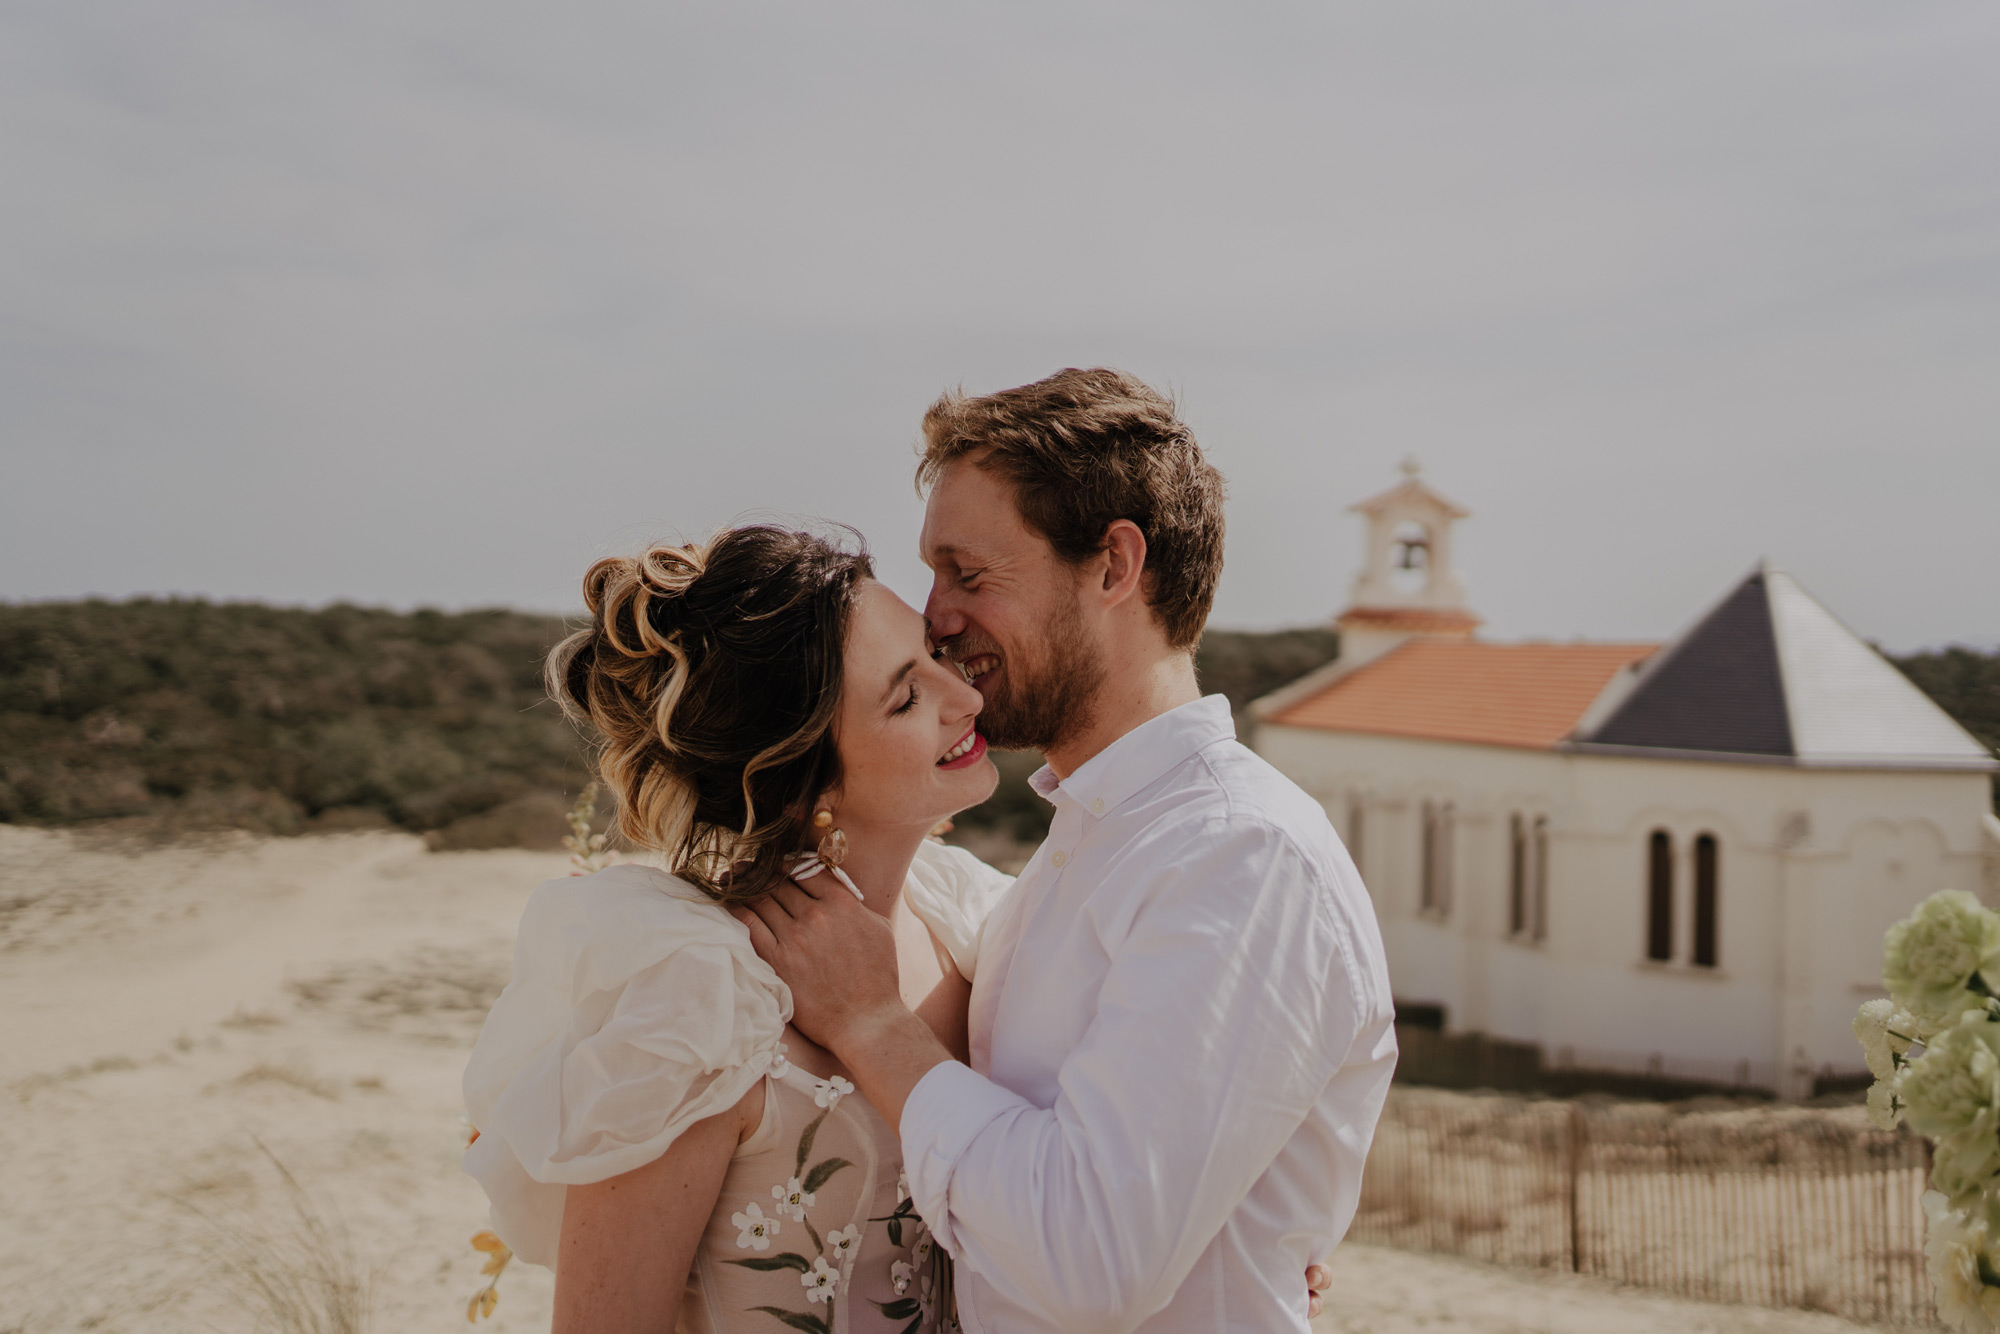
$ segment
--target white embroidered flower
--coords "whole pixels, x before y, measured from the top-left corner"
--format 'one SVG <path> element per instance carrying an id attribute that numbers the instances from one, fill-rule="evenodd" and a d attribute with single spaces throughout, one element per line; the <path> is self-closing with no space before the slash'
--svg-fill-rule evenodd
<path id="1" fill-rule="evenodd" d="M 811 1269 L 801 1275 L 801 1281 L 806 1290 L 807 1300 L 812 1303 L 829 1302 L 837 1292 L 838 1275 L 834 1268 L 822 1257 L 814 1260 Z"/>
<path id="2" fill-rule="evenodd" d="M 896 1189 L 898 1201 L 912 1199 L 907 1171 L 899 1171 Z"/>
<path id="3" fill-rule="evenodd" d="M 898 1260 L 891 1264 L 892 1289 L 898 1297 L 907 1293 L 915 1274 L 914 1267 L 907 1262 Z"/>
<path id="4" fill-rule="evenodd" d="M 1939 1312 L 1948 1323 L 1967 1333 L 2000 1330 L 2000 1287 L 1988 1283 L 1985 1276 L 1994 1271 L 2000 1255 L 1986 1221 L 1949 1209 L 1944 1196 L 1931 1190 L 1920 1199 L 1930 1222 L 1925 1247 L 1927 1266 L 1936 1294 Z"/>
<path id="5" fill-rule="evenodd" d="M 760 1251 L 769 1250 L 771 1239 L 779 1233 L 779 1221 L 764 1216 L 758 1203 L 748 1204 L 745 1210 L 732 1215 L 732 1223 L 742 1231 L 736 1244 L 741 1248 L 748 1248 Z"/>
<path id="6" fill-rule="evenodd" d="M 768 1072 L 772 1078 L 782 1078 L 790 1069 L 787 1044 L 781 1042 L 775 1045 L 775 1053 Z"/>
<path id="7" fill-rule="evenodd" d="M 815 1203 L 816 1197 L 814 1193 L 806 1191 L 798 1178 L 794 1177 L 782 1186 L 773 1186 L 771 1193 L 778 1202 L 776 1206 L 778 1214 L 787 1215 L 798 1221 L 803 1221 L 807 1210 Z"/>
<path id="8" fill-rule="evenodd" d="M 861 1237 L 861 1231 L 858 1226 L 851 1225 L 846 1228 L 828 1233 L 825 1239 L 827 1250 L 837 1262 L 844 1264 L 852 1259 L 855 1250 Z"/>
<path id="9" fill-rule="evenodd" d="M 927 1264 L 934 1248 L 933 1240 L 927 1231 L 913 1246 L 913 1257 L 919 1266 Z"/>
<path id="10" fill-rule="evenodd" d="M 841 1097 L 854 1091 L 854 1084 L 837 1074 L 826 1081 L 816 1081 L 814 1099 L 817 1106 L 830 1109 L 836 1105 Z"/>

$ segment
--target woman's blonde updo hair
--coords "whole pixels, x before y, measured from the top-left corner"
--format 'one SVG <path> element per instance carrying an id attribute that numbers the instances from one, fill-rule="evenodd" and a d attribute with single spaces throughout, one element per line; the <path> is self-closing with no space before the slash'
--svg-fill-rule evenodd
<path id="1" fill-rule="evenodd" d="M 583 590 L 592 623 L 554 648 L 546 665 L 549 692 L 566 713 L 598 734 L 598 771 L 618 802 L 617 827 L 630 842 L 666 853 L 667 867 L 722 902 L 743 902 L 766 893 L 784 877 L 787 859 L 803 847 L 817 796 L 839 782 L 840 766 L 831 731 L 840 696 L 845 637 L 857 587 L 873 568 L 856 534 L 854 551 L 812 533 L 758 524 L 725 530 L 704 543 L 654 546 L 638 557 L 601 559 L 586 573 Z"/>

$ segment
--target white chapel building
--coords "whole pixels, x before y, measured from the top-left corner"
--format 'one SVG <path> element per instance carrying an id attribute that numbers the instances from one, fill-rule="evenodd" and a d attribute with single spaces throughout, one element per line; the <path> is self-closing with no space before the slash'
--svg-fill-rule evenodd
<path id="1" fill-rule="evenodd" d="M 1933 890 L 1964 887 L 2000 904 L 2000 823 L 1991 811 L 1994 756 L 1784 572 L 1759 566 L 1666 644 L 1483 641 L 1453 562 L 1452 527 L 1468 513 L 1426 486 L 1409 463 L 1402 484 L 1354 507 L 1367 518 L 1366 561 L 1342 616 L 1339 659 L 1257 703 L 1256 749 L 1323 802 L 1362 871 L 1382 925 L 1398 1007 L 1441 1020 L 1444 1029 L 1539 1047 L 1544 1064 L 1767 1089 L 1791 1098 L 1809 1094 L 1817 1077 L 1862 1068 L 1850 1023 L 1859 1003 L 1878 994 L 1883 931 Z"/>

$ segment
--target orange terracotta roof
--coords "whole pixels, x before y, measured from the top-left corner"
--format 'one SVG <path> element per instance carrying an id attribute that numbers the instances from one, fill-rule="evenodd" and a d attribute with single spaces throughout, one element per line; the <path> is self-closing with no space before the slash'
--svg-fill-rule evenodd
<path id="1" fill-rule="evenodd" d="M 1427 632 L 1473 631 L 1483 622 L 1477 615 L 1461 610 L 1407 609 L 1401 608 L 1357 608 L 1349 608 L 1337 618 L 1337 625 L 1346 626 Z"/>
<path id="2" fill-rule="evenodd" d="M 1645 644 L 1503 644 L 1468 641 L 1416 639 L 1265 719 L 1270 723 L 1334 731 L 1379 734 L 1548 750 L 1565 738 L 1618 670 L 1649 655 L 1656 646 Z"/>

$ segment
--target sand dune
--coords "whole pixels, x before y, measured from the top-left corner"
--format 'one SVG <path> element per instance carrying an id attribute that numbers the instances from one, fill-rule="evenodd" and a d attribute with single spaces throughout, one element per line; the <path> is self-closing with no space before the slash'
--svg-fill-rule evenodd
<path id="1" fill-rule="evenodd" d="M 284 1237 L 293 1216 L 276 1171 L 257 1144 L 293 1172 L 315 1205 L 344 1227 L 359 1265 L 371 1273 L 375 1331 L 460 1330 L 482 1259 L 465 1242 L 484 1222 L 484 1198 L 455 1168 L 462 1141 L 458 1072 L 486 1007 L 505 981 L 513 928 L 529 890 L 568 867 L 559 853 L 428 853 L 415 837 L 375 833 L 286 840 L 235 838 L 164 848 L 125 847 L 64 833 L 0 826 L 0 1162 L 0 1334 L 95 1330 L 254 1330 L 257 1316 L 229 1287 L 226 1262 L 253 1238 Z M 1371 1248 L 1346 1247 L 1336 1258 L 1335 1306 L 1321 1328 L 1345 1332 L 1734 1331 L 1802 1334 L 1859 1328 L 1827 1317 L 1715 1307 Z M 509 1272 L 491 1330 L 547 1329 L 552 1282 L 544 1271 Z"/>

